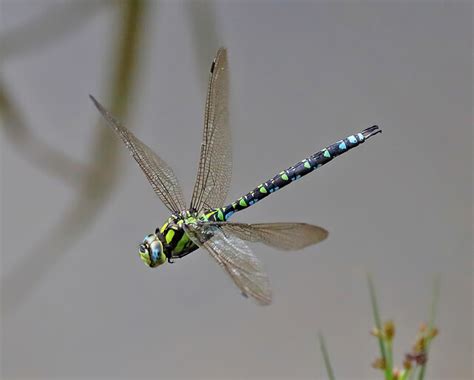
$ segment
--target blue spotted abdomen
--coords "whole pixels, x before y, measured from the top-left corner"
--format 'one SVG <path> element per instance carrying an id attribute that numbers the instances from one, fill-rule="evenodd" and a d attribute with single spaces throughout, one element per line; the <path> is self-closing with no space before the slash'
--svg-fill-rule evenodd
<path id="1" fill-rule="evenodd" d="M 367 139 L 381 131 L 377 126 L 373 126 L 364 130 L 357 134 L 349 136 L 321 150 L 283 171 L 261 184 L 253 190 L 229 205 L 218 210 L 215 216 L 217 220 L 227 220 L 234 213 L 250 206 L 276 191 L 327 163 L 334 158 L 359 145 Z"/>

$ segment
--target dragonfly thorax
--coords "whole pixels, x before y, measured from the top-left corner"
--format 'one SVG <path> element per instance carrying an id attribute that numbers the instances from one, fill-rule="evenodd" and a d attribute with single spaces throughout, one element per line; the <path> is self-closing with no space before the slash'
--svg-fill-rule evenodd
<path id="1" fill-rule="evenodd" d="M 219 209 L 212 209 L 214 210 L 205 211 L 199 214 L 193 210 L 187 210 L 183 211 L 177 215 L 171 215 L 161 227 L 156 229 L 154 234 L 147 235 L 140 247 L 140 256 L 146 265 L 151 267 L 155 267 L 173 259 L 183 257 L 192 252 L 198 248 L 189 237 L 185 230 L 184 226 L 212 220 L 218 220 Z"/>
<path id="2" fill-rule="evenodd" d="M 162 244 L 164 256 L 169 260 L 185 256 L 198 248 L 189 237 L 185 231 L 184 226 L 186 224 L 192 224 L 198 222 L 198 216 L 194 213 L 190 211 L 186 211 L 176 215 L 171 215 L 161 227 L 156 229 L 155 234 Z"/>

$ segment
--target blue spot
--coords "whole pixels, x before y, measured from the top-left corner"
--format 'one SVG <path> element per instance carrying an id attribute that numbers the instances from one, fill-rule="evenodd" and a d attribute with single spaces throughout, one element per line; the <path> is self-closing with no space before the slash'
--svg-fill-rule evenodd
<path id="1" fill-rule="evenodd" d="M 250 201 L 249 204 L 249 205 L 253 205 L 254 203 L 254 201 Z"/>
<path id="2" fill-rule="evenodd" d="M 274 190 L 276 191 L 280 189 L 279 188 L 277 185 Z"/>
<path id="3" fill-rule="evenodd" d="M 365 138 L 364 137 L 362 133 L 358 133 L 358 136 L 360 141 L 364 141 Z"/>
<path id="4" fill-rule="evenodd" d="M 347 148 L 345 143 L 343 140 L 339 145 L 339 149 L 342 150 L 346 150 L 346 148 Z"/>
<path id="5" fill-rule="evenodd" d="M 349 142 L 354 144 L 357 143 L 357 140 L 355 136 L 352 135 L 348 137 Z"/>
<path id="6" fill-rule="evenodd" d="M 316 168 L 318 168 L 322 166 L 322 164 L 317 164 Z"/>
<path id="7" fill-rule="evenodd" d="M 230 218 L 234 213 L 234 211 L 231 211 L 227 213 L 225 217 L 226 220 Z"/>
<path id="8" fill-rule="evenodd" d="M 301 178 L 301 175 L 297 175 L 296 178 L 297 179 Z"/>
<path id="9" fill-rule="evenodd" d="M 153 248 L 151 253 L 152 259 L 153 261 L 157 261 L 159 257 L 160 253 L 160 250 L 157 248 Z"/>
<path id="10" fill-rule="evenodd" d="M 270 189 L 269 191 L 271 194 L 274 190 L 275 189 Z"/>

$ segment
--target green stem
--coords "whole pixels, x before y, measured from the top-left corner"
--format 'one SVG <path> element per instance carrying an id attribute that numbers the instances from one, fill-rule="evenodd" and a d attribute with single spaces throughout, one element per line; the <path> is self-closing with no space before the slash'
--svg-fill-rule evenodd
<path id="1" fill-rule="evenodd" d="M 36 248 L 33 253 L 25 256 L 6 276 L 3 283 L 5 289 L 12 289 L 16 290 L 2 294 L 2 308 L 8 313 L 16 309 L 37 286 L 40 281 L 65 255 L 87 232 L 91 227 L 95 218 L 103 208 L 119 177 L 118 154 L 119 142 L 111 138 L 110 131 L 100 120 L 96 129 L 95 141 L 92 149 L 91 160 L 96 168 L 89 171 L 83 179 L 76 198 L 65 211 L 58 224 L 53 227 L 51 232 L 40 242 L 35 244 Z M 122 8 L 122 16 L 121 29 L 117 34 L 117 55 L 112 62 L 110 94 L 110 108 L 119 118 L 125 118 L 137 69 L 138 47 L 143 30 L 146 1 L 130 0 L 115 3 Z"/>
<path id="2" fill-rule="evenodd" d="M 407 380 L 409 377 L 411 373 L 411 369 L 407 369 L 403 370 L 399 378 L 399 380 Z"/>
<path id="3" fill-rule="evenodd" d="M 368 282 L 370 297 L 375 325 L 379 332 L 383 332 L 378 305 L 376 299 L 375 288 L 373 284 L 372 278 L 370 274 L 366 277 L 368 278 Z M 389 359 L 388 359 L 384 341 L 382 336 L 378 336 L 379 347 L 382 358 L 384 360 L 385 366 L 384 372 L 386 380 L 392 380 L 392 369 L 389 365 Z"/>
<path id="4" fill-rule="evenodd" d="M 428 325 L 428 334 L 430 334 L 434 327 L 438 304 L 440 292 L 440 275 L 438 274 L 434 279 L 432 300 L 430 310 L 430 317 Z M 426 360 L 425 363 L 421 365 L 418 377 L 418 380 L 423 380 L 425 374 L 427 362 Z M 433 338 L 426 339 L 425 353 L 428 358 L 428 356 L 430 343 Z"/>
<path id="5" fill-rule="evenodd" d="M 329 356 L 323 335 L 320 333 L 318 334 L 319 336 L 320 346 L 324 361 L 326 369 L 326 371 L 330 380 L 335 380 L 335 378 L 333 370 L 330 361 Z"/>
<path id="6" fill-rule="evenodd" d="M 413 368 L 409 378 L 409 380 L 413 380 L 415 379 L 417 374 L 418 374 L 419 367 L 418 366 Z"/>
<path id="7" fill-rule="evenodd" d="M 385 349 L 387 357 L 386 367 L 390 369 L 392 375 L 393 363 L 392 342 L 387 340 L 385 345 Z"/>

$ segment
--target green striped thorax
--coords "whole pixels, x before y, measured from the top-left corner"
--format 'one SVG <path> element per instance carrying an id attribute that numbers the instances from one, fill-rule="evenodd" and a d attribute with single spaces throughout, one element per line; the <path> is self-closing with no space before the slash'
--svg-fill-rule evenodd
<path id="1" fill-rule="evenodd" d="M 219 217 L 218 212 L 222 213 L 221 208 L 204 213 L 198 216 L 190 211 L 185 211 L 180 215 L 171 215 L 161 228 L 157 228 L 155 233 L 147 235 L 143 241 L 139 246 L 139 254 L 142 261 L 149 267 L 153 268 L 161 265 L 175 258 L 180 258 L 190 253 L 198 248 L 189 237 L 184 230 L 183 226 L 195 223 L 199 221 L 208 221 Z"/>

